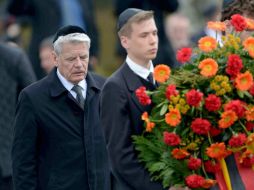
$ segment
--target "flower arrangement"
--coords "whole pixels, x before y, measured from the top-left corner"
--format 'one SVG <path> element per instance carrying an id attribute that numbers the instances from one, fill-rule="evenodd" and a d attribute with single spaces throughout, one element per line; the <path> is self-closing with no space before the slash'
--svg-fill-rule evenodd
<path id="1" fill-rule="evenodd" d="M 232 32 L 228 33 L 222 37 L 222 41 L 223 45 L 219 44 L 215 38 L 206 36 L 200 39 L 196 49 L 184 48 L 178 51 L 176 56 L 178 61 L 183 64 L 181 68 L 171 71 L 169 67 L 164 65 L 156 65 L 154 72 L 154 79 L 161 84 L 155 91 L 147 91 L 145 87 L 141 87 L 136 90 L 136 95 L 142 105 L 152 105 L 152 110 L 150 114 L 144 112 L 141 119 L 144 120 L 145 129 L 142 135 L 133 136 L 135 147 L 138 152 L 139 160 L 144 163 L 151 175 L 152 180 L 160 180 L 164 187 L 168 187 L 172 185 L 187 186 L 191 189 L 208 189 L 217 183 L 214 176 L 218 171 L 222 171 L 228 190 L 231 185 L 226 164 L 224 159 L 231 154 L 235 153 L 239 155 L 239 164 L 254 169 L 254 88 L 253 76 L 254 74 L 254 37 L 249 37 L 242 42 L 239 36 L 243 30 L 254 30 L 254 21 L 243 17 L 240 15 L 233 15 L 230 21 Z M 224 22 L 208 22 L 208 28 L 218 31 L 224 31 L 228 28 Z"/>

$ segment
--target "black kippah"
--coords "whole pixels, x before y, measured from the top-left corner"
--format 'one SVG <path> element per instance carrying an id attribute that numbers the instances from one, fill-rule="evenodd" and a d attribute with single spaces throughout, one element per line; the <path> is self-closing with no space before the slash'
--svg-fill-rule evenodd
<path id="1" fill-rule="evenodd" d="M 53 44 L 60 36 L 64 36 L 72 33 L 82 33 L 86 34 L 86 31 L 80 27 L 79 26 L 67 25 L 69 26 L 65 26 L 59 29 L 56 33 L 53 40 Z"/>
<path id="2" fill-rule="evenodd" d="M 126 24 L 129 19 L 138 13 L 142 11 L 143 11 L 143 10 L 135 8 L 129 8 L 127 9 L 120 14 L 118 18 L 117 28 L 118 32 L 123 26 L 124 25 Z"/>

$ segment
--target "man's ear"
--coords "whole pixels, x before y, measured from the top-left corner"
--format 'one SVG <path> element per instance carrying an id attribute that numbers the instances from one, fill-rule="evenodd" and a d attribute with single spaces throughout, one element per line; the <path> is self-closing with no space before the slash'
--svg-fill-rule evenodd
<path id="1" fill-rule="evenodd" d="M 128 49 L 129 48 L 128 37 L 124 36 L 121 36 L 120 39 L 121 45 L 126 49 Z"/>
<path id="2" fill-rule="evenodd" d="M 58 67 L 58 63 L 59 59 L 58 61 L 59 57 L 59 55 L 58 57 L 55 51 L 50 52 L 52 53 L 54 65 L 57 67 Z"/>

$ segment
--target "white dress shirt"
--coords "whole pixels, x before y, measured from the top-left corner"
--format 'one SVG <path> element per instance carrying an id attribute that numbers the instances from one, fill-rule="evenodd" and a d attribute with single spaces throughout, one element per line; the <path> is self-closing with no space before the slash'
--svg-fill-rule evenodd
<path id="1" fill-rule="evenodd" d="M 133 61 L 127 56 L 126 61 L 127 65 L 129 66 L 132 71 L 142 78 L 148 81 L 147 76 L 148 78 L 148 76 L 151 72 L 153 73 L 154 71 L 154 67 L 152 61 L 149 62 L 150 66 L 150 68 L 148 69 L 138 64 Z"/>
<path id="2" fill-rule="evenodd" d="M 76 100 L 77 93 L 76 95 L 76 92 L 72 90 L 72 89 L 74 85 L 75 84 L 73 84 L 66 79 L 59 71 L 57 68 L 57 75 L 59 79 L 63 85 L 72 95 Z M 86 96 L 87 86 L 87 83 L 85 79 L 81 80 L 77 85 L 79 85 L 82 89 L 82 94 L 85 100 Z"/>

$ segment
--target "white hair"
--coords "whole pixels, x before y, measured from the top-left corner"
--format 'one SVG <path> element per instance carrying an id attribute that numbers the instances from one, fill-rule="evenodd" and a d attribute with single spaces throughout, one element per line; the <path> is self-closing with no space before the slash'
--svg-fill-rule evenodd
<path id="1" fill-rule="evenodd" d="M 60 54 L 61 50 L 62 44 L 70 42 L 68 43 L 81 43 L 83 42 L 87 44 L 88 46 L 88 48 L 90 48 L 90 44 L 91 40 L 90 39 L 86 34 L 82 33 L 73 33 L 63 36 L 58 37 L 58 39 L 54 42 L 53 46 L 56 53 L 59 54 Z"/>

